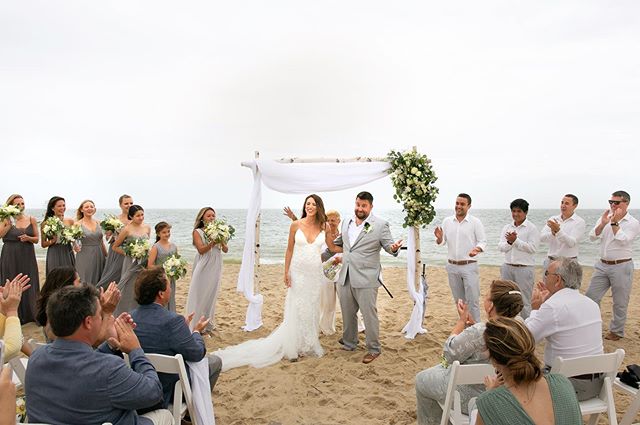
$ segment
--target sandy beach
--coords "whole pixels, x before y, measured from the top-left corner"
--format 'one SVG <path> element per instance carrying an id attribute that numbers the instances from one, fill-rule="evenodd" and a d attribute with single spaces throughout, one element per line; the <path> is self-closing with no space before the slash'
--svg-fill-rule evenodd
<path id="1" fill-rule="evenodd" d="M 321 358 L 304 358 L 294 363 L 287 361 L 262 369 L 245 367 L 227 371 L 221 375 L 213 395 L 215 415 L 218 424 L 410 424 L 416 421 L 414 377 L 417 372 L 438 363 L 443 344 L 455 322 L 457 316 L 451 297 L 444 268 L 427 267 L 427 275 L 430 291 L 425 324 L 429 332 L 408 341 L 400 331 L 410 317 L 412 305 L 406 291 L 406 271 L 402 268 L 384 268 L 384 280 L 394 297 L 390 299 L 382 289 L 379 293 L 378 304 L 383 355 L 369 365 L 362 364 L 364 337 L 361 333 L 360 347 L 354 352 L 343 351 L 337 342 L 341 329 L 341 317 L 338 311 L 336 334 L 320 338 L 326 354 Z M 243 296 L 235 291 L 239 264 L 224 264 L 223 288 L 218 301 L 216 320 L 217 326 L 213 336 L 205 339 L 209 351 L 251 339 L 268 335 L 281 321 L 285 290 L 282 280 L 283 265 L 261 265 L 261 292 L 265 298 L 262 329 L 248 333 L 242 330 L 247 304 Z M 622 347 L 626 352 L 624 364 L 640 363 L 640 296 L 637 288 L 640 274 L 635 272 L 634 287 L 631 297 L 625 338 L 616 342 L 604 340 L 605 351 L 610 352 Z M 483 297 L 492 280 L 499 277 L 499 267 L 481 266 L 481 289 Z M 184 308 L 190 279 L 188 275 L 179 281 L 176 297 L 179 312 Z M 611 317 L 611 296 L 607 293 L 602 303 L 603 324 L 606 331 Z M 619 419 L 626 410 L 630 399 L 616 391 L 616 403 Z M 41 330 L 34 324 L 23 326 L 25 337 L 42 340 Z M 586 267 L 582 291 L 588 286 L 592 270 Z M 541 279 L 542 271 L 537 269 L 537 278 Z M 541 358 L 543 347 L 542 343 L 538 348 Z M 600 423 L 609 423 L 602 417 Z"/>

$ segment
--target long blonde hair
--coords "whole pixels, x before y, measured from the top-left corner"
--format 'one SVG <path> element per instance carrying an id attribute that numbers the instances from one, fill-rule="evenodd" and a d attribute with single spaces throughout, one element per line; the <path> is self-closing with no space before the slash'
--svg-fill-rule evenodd
<path id="1" fill-rule="evenodd" d="M 95 203 L 91 200 L 87 199 L 83 201 L 82 201 L 78 208 L 76 212 L 76 219 L 79 220 L 83 219 L 84 218 L 84 214 L 82 211 L 83 206 L 88 202 L 91 202 L 94 206 L 95 209 Z"/>

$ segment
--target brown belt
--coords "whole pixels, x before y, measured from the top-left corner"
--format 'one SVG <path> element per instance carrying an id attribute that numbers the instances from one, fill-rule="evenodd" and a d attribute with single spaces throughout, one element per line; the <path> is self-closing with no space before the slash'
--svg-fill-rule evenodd
<path id="1" fill-rule="evenodd" d="M 478 261 L 476 260 L 465 260 L 457 261 L 449 259 L 448 258 L 448 262 L 451 264 L 456 265 L 466 265 L 470 264 L 475 263 Z"/>
<path id="2" fill-rule="evenodd" d="M 609 260 L 601 259 L 601 262 L 608 265 L 615 265 L 631 261 L 631 258 L 626 258 L 628 259 L 612 260 L 611 261 Z"/>
<path id="3" fill-rule="evenodd" d="M 603 375 L 600 373 L 594 373 L 592 374 L 585 374 L 571 377 L 571 378 L 581 380 L 591 380 L 600 378 Z"/>
<path id="4" fill-rule="evenodd" d="M 529 267 L 528 265 L 518 264 L 514 264 L 506 263 L 506 265 L 516 267 Z"/>
<path id="5" fill-rule="evenodd" d="M 553 261 L 557 260 L 557 259 L 561 257 L 548 256 L 548 260 L 549 259 Z M 575 257 L 566 257 L 564 258 L 573 259 L 577 259 L 577 257 L 573 256 Z"/>

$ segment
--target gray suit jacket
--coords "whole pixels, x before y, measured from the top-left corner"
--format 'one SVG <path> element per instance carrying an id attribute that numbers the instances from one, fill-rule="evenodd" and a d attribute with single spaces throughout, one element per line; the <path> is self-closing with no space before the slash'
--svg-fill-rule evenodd
<path id="1" fill-rule="evenodd" d="M 397 257 L 398 252 L 393 252 L 390 247 L 394 242 L 391 235 L 388 222 L 370 214 L 366 221 L 365 226 L 352 245 L 349 243 L 348 230 L 351 219 L 343 221 L 341 236 L 339 236 L 335 243 L 343 246 L 343 265 L 337 283 L 344 285 L 347 275 L 351 286 L 355 288 L 376 288 L 380 286 L 381 279 L 380 248 Z"/>

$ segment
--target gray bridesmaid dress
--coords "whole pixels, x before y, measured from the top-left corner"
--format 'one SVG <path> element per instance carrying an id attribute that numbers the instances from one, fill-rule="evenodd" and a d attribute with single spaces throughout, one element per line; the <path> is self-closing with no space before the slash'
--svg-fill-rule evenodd
<path id="1" fill-rule="evenodd" d="M 97 224 L 95 231 L 91 231 L 82 224 L 84 235 L 81 239 L 81 249 L 76 255 L 76 269 L 79 275 L 81 282 L 95 285 L 100 281 L 105 264 L 105 257 L 102 250 L 103 238 L 102 228 Z"/>
<path id="2" fill-rule="evenodd" d="M 106 288 L 111 282 L 120 282 L 121 274 L 123 268 L 123 264 L 125 257 L 112 249 L 113 244 L 117 238 L 117 234 L 114 234 L 109 244 L 108 253 L 103 271 L 101 277 L 96 285 L 98 287 L 102 287 Z"/>
<path id="3" fill-rule="evenodd" d="M 18 309 L 18 316 L 22 324 L 34 322 L 37 313 L 36 304 L 37 298 L 40 291 L 38 267 L 35 254 L 34 244 L 29 242 L 21 242 L 18 236 L 25 234 L 32 236 L 36 236 L 36 231 L 30 223 L 26 228 L 17 228 L 13 225 L 4 237 L 3 242 L 2 251 L 0 255 L 0 285 L 3 285 L 7 279 L 11 280 L 20 273 L 27 274 L 30 278 L 30 282 L 31 287 L 23 294 Z"/>
<path id="4" fill-rule="evenodd" d="M 135 284 L 138 274 L 143 270 L 147 261 L 146 259 L 136 260 L 129 256 L 124 256 L 123 265 L 121 273 L 121 278 L 117 285 L 121 293 L 121 298 L 116 309 L 116 317 L 123 312 L 130 312 L 140 305 L 135 300 Z M 136 239 L 140 238 L 140 236 L 128 236 L 123 243 L 124 245 Z M 148 239 L 147 235 L 141 236 Z"/>
<path id="5" fill-rule="evenodd" d="M 171 242 L 169 249 L 165 250 L 157 241 L 155 245 L 157 249 L 157 255 L 154 265 L 162 265 L 165 260 L 172 255 L 177 253 L 177 246 Z M 170 279 L 171 291 L 171 296 L 168 307 L 170 311 L 175 312 L 176 310 L 176 303 L 175 299 L 176 283 L 175 279 Z"/>
<path id="6" fill-rule="evenodd" d="M 52 269 L 63 266 L 70 266 L 75 268 L 75 256 L 71 244 L 61 244 L 57 242 L 47 248 L 46 261 L 46 274 L 48 275 Z"/>

